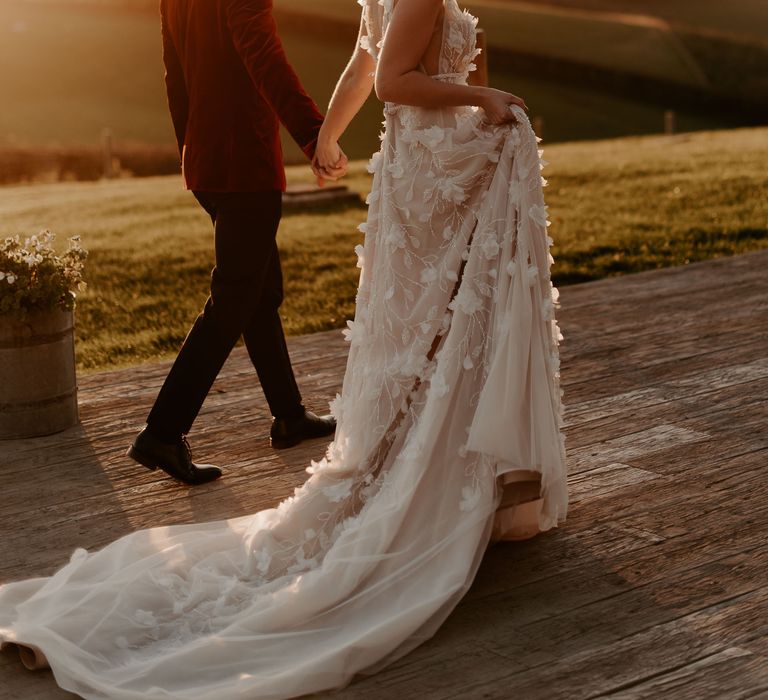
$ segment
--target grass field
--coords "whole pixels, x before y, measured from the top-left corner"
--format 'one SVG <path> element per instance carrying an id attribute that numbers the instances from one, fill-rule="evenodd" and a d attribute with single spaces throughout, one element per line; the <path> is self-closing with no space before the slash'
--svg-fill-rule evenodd
<path id="1" fill-rule="evenodd" d="M 553 271 L 559 285 L 768 247 L 768 128 L 671 137 L 650 137 L 555 145 L 546 148 L 548 187 L 547 198 L 552 214 L 556 264 Z M 91 285 L 78 302 L 78 363 L 82 371 L 99 369 L 172 356 L 205 299 L 212 260 L 210 223 L 175 177 L 93 183 L 0 187 L 0 235 L 33 232 L 48 226 L 62 238 L 79 233 L 91 254 L 86 274 Z M 353 248 L 361 239 L 356 227 L 366 217 L 363 207 L 327 212 L 307 212 L 285 216 L 279 240 L 286 278 L 285 326 L 291 334 L 341 327 L 352 315 L 358 273 Z M 363 163 L 355 164 L 348 184 L 363 194 L 370 185 Z M 292 181 L 309 180 L 308 169 L 296 167 L 289 172 Z"/>

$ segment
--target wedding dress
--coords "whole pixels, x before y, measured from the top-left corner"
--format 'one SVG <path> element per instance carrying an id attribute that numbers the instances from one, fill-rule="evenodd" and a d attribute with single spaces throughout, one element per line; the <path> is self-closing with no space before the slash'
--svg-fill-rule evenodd
<path id="1" fill-rule="evenodd" d="M 226 521 L 156 528 L 133 533 L 92 554 L 80 549 L 54 576 L 9 584 L 0 588 L 0 642 L 15 643 L 47 660 L 60 686 L 89 699 L 215 700 L 288 698 L 345 685 L 357 673 L 372 673 L 431 637 L 468 589 L 489 542 L 505 474 L 530 469 L 542 476 L 538 529 L 551 529 L 566 518 L 567 496 L 557 348 L 560 335 L 554 316 L 557 294 L 550 281 L 547 225 L 537 140 L 523 111 L 515 108 L 516 125 L 488 126 L 477 108 L 424 109 L 387 104 L 382 149 L 371 160 L 373 180 L 364 246 L 358 246 L 361 272 L 356 315 L 346 332 L 351 345 L 342 393 L 331 403 L 339 427 L 325 459 L 309 466 L 310 479 L 277 508 Z M 465 82 L 475 57 L 475 19 L 447 0 L 439 80 Z M 377 58 L 392 9 L 392 0 L 361 0 L 367 33 L 362 46 Z"/>

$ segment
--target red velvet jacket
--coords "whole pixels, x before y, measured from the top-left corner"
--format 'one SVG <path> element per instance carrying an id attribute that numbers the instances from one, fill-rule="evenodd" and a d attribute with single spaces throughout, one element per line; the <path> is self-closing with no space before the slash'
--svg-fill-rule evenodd
<path id="1" fill-rule="evenodd" d="M 279 38 L 272 12 L 272 0 L 161 0 L 163 48 L 169 105 L 182 159 L 184 176 L 188 189 L 200 191 L 260 191 L 285 189 L 285 176 L 279 134 L 279 122 L 283 123 L 309 159 L 313 156 L 322 117 L 288 62 Z"/>

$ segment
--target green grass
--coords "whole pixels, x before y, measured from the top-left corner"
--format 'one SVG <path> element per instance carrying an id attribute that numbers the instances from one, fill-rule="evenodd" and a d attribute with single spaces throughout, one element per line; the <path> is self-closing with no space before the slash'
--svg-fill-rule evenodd
<path id="1" fill-rule="evenodd" d="M 768 129 L 745 130 L 555 145 L 546 148 L 548 187 L 546 195 L 552 212 L 556 283 L 564 284 L 732 254 L 768 247 L 768 175 L 763 164 L 768 160 Z M 91 254 L 87 269 L 88 289 L 78 301 L 78 363 L 81 370 L 101 369 L 172 356 L 206 298 L 212 258 L 212 236 L 209 221 L 175 177 L 106 182 L 0 187 L 0 235 L 33 232 L 48 226 L 62 238 L 79 233 Z M 286 281 L 286 301 L 282 311 L 288 333 L 298 334 L 340 327 L 352 316 L 358 272 L 353 248 L 362 238 L 355 228 L 365 217 L 364 208 L 354 207 L 330 212 L 309 211 L 285 216 L 279 238 Z M 370 181 L 362 163 L 355 163 L 348 183 L 359 192 L 366 193 Z M 308 169 L 295 166 L 288 173 L 292 181 L 310 180 Z"/>

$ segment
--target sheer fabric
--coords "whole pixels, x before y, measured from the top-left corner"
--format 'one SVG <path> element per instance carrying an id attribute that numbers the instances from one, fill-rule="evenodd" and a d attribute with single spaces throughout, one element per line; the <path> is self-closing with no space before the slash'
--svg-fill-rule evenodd
<path id="1" fill-rule="evenodd" d="M 560 334 L 553 315 L 558 295 L 550 283 L 547 225 L 537 140 L 523 111 L 515 109 L 516 125 L 489 127 L 473 107 L 430 110 L 386 104 L 382 149 L 371 160 L 373 179 L 364 245 L 357 247 L 361 272 L 356 315 L 346 332 L 351 345 L 342 393 L 331 404 L 340 425 L 324 459 L 308 467 L 309 480 L 277 508 L 233 520 L 151 529 L 133 533 L 92 554 L 79 549 L 55 576 L 0 586 L 0 640 L 41 650 L 62 687 L 93 700 L 203 700 L 288 698 L 344 685 L 357 673 L 372 673 L 431 637 L 470 586 L 489 540 L 505 474 L 521 468 L 541 473 L 543 502 L 538 525 L 544 531 L 565 520 L 567 503 L 557 347 Z M 439 79 L 465 83 L 475 57 L 475 19 L 447 0 Z M 362 2 L 367 35 L 363 44 L 376 59 L 392 10 L 391 0 Z"/>

